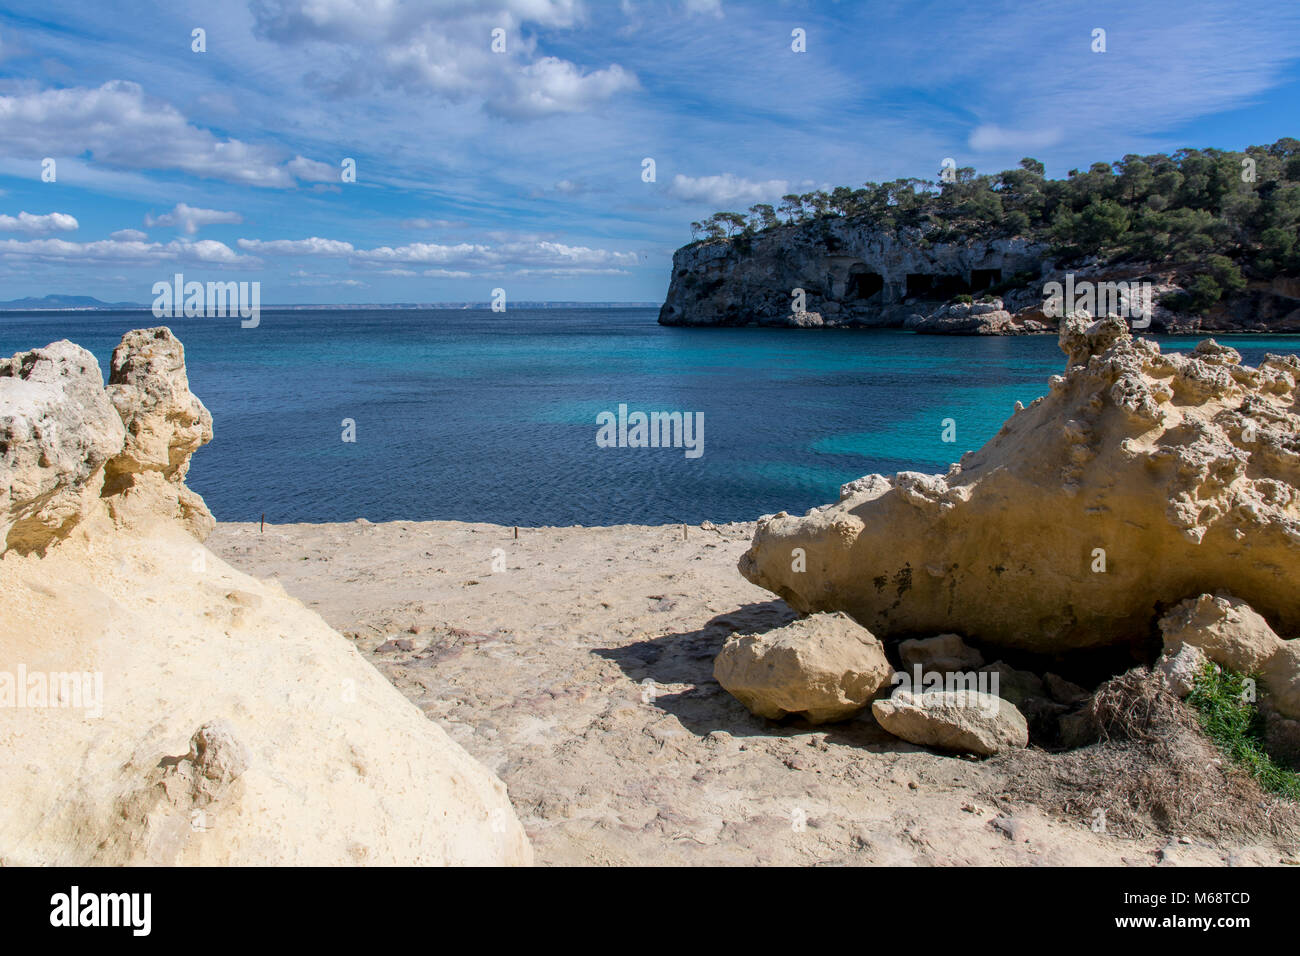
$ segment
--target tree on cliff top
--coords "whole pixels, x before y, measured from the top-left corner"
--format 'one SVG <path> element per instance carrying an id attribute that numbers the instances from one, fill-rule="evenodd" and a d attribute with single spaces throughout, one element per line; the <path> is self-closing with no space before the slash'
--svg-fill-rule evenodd
<path id="1" fill-rule="evenodd" d="M 1200 299 L 1217 298 L 1212 287 L 1231 290 L 1237 283 L 1217 262 L 1212 270 L 1207 257 L 1213 255 L 1233 266 L 1237 278 L 1300 275 L 1300 140 L 1288 136 L 1268 146 L 1251 146 L 1242 151 L 1180 149 L 1171 154 L 1127 155 L 1115 163 L 1097 162 L 1084 171 L 1072 170 L 1065 179 L 1046 179 L 1044 163 L 1025 157 L 1016 168 L 990 176 L 962 166 L 948 182 L 911 178 L 783 196 L 777 208 L 761 203 L 750 207 L 748 216 L 732 212 L 718 213 L 691 229 L 711 241 L 783 228 L 799 228 L 837 218 L 860 219 L 882 229 L 923 228 L 930 241 L 955 241 L 993 236 L 1017 236 L 1049 244 L 1062 263 L 1093 256 L 1111 260 L 1171 261 L 1206 270 Z"/>

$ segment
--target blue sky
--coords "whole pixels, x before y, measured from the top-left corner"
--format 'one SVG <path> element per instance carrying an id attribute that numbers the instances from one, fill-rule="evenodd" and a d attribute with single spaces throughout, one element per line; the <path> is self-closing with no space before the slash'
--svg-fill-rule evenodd
<path id="1" fill-rule="evenodd" d="M 944 156 L 991 173 L 1034 155 L 1055 175 L 1129 153 L 1209 146 L 1238 148 L 1300 133 L 1300 4 L 1294 0 L 1097 2 L 990 0 L 983 2 L 780 2 L 776 0 L 505 0 L 249 0 L 93 3 L 44 0 L 0 8 L 0 300 L 55 292 L 148 303 L 152 284 L 181 270 L 188 279 L 259 280 L 263 303 L 485 301 L 498 286 L 512 299 L 659 301 L 667 287 L 672 250 L 688 240 L 690 220 L 797 191 L 906 176 L 934 178 Z M 356 162 L 356 182 L 340 181 L 345 157 Z M 806 31 L 806 53 L 790 49 L 795 28 Z M 55 182 L 42 181 L 42 159 L 55 159 Z M 505 53 L 491 51 L 493 29 L 504 29 Z M 644 158 L 655 159 L 655 182 L 641 179 Z M 193 51 L 193 29 L 206 32 L 206 52 Z M 1106 30 L 1106 52 L 1091 50 L 1097 28 Z"/>

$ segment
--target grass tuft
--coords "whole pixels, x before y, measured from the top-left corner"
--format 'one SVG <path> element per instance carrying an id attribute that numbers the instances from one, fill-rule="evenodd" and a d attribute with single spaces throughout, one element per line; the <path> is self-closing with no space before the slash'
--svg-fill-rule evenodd
<path id="1" fill-rule="evenodd" d="M 1259 683 L 1258 679 L 1241 675 L 1207 662 L 1203 671 L 1196 677 L 1193 691 L 1186 700 L 1197 713 L 1204 732 L 1233 762 L 1256 780 L 1265 791 L 1300 802 L 1300 775 L 1278 765 L 1266 751 L 1263 744 L 1264 720 L 1255 703 L 1253 690 Z"/>

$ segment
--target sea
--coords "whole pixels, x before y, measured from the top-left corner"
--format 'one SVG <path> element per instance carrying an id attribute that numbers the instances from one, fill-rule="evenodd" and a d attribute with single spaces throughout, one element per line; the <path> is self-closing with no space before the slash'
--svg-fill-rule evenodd
<path id="1" fill-rule="evenodd" d="M 870 473 L 938 472 L 994 435 L 1019 400 L 1026 405 L 1048 390 L 1048 378 L 1064 368 L 1055 337 L 944 337 L 896 331 L 659 327 L 655 309 L 513 309 L 491 310 L 264 310 L 257 328 L 242 328 L 238 318 L 167 319 L 185 347 L 190 386 L 213 414 L 215 438 L 193 456 L 188 482 L 221 521 L 314 522 L 452 519 L 526 526 L 745 521 L 782 510 L 795 514 L 837 499 L 840 484 Z M 0 356 L 67 338 L 92 351 L 107 377 L 111 352 L 126 330 L 160 324 L 148 311 L 0 313 Z M 684 413 L 703 426 L 698 456 L 688 447 L 628 447 L 635 438 L 635 412 Z M 1218 336 L 1254 364 L 1268 352 L 1300 352 L 1300 337 Z M 602 423 L 620 418 L 620 405 L 633 439 L 620 442 L 615 426 L 598 442 Z M 1191 349 L 1199 338 L 1155 336 L 1164 349 Z"/>

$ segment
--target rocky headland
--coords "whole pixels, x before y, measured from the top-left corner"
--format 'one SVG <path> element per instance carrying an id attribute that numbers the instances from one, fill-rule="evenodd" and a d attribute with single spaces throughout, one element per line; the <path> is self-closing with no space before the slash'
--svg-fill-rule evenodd
<path id="1" fill-rule="evenodd" d="M 1063 269 L 1046 243 L 1018 237 L 932 242 L 924 228 L 881 227 L 855 219 L 833 219 L 816 223 L 779 226 L 754 234 L 696 242 L 677 250 L 659 323 L 672 326 L 767 326 L 797 328 L 903 328 L 926 334 L 983 335 L 1057 334 L 1061 317 L 1074 309 L 1051 307 L 1050 283 L 1109 284 L 1145 284 L 1151 307 L 1137 327 L 1161 332 L 1300 332 L 1300 282 L 1288 277 L 1251 281 L 1240 293 L 1201 314 L 1181 312 L 1164 303 L 1186 293 L 1183 269 L 1150 262 L 1111 263 L 1091 259 Z"/>
<path id="2" fill-rule="evenodd" d="M 1055 332 L 1060 319 L 1076 309 L 1134 319 L 1134 328 L 1165 332 L 1300 332 L 1300 245 L 1296 233 L 1300 142 L 1289 137 L 1243 150 L 1181 149 L 1172 154 L 1130 155 L 1055 179 L 1046 177 L 1044 165 L 1031 157 L 1000 173 L 978 174 L 974 168 L 947 168 L 936 182 L 912 178 L 785 195 L 778 207 L 758 202 L 745 213 L 723 211 L 690 226 L 697 240 L 677 250 L 659 322 L 674 326 L 772 325 L 798 328 L 901 327 L 932 334 L 1016 335 Z M 1051 283 L 1107 284 L 1108 303 L 1068 295 L 1060 308 L 1049 308 Z M 1141 310 L 1123 308 L 1129 292 L 1112 288 L 1136 283 L 1144 296 Z"/>

